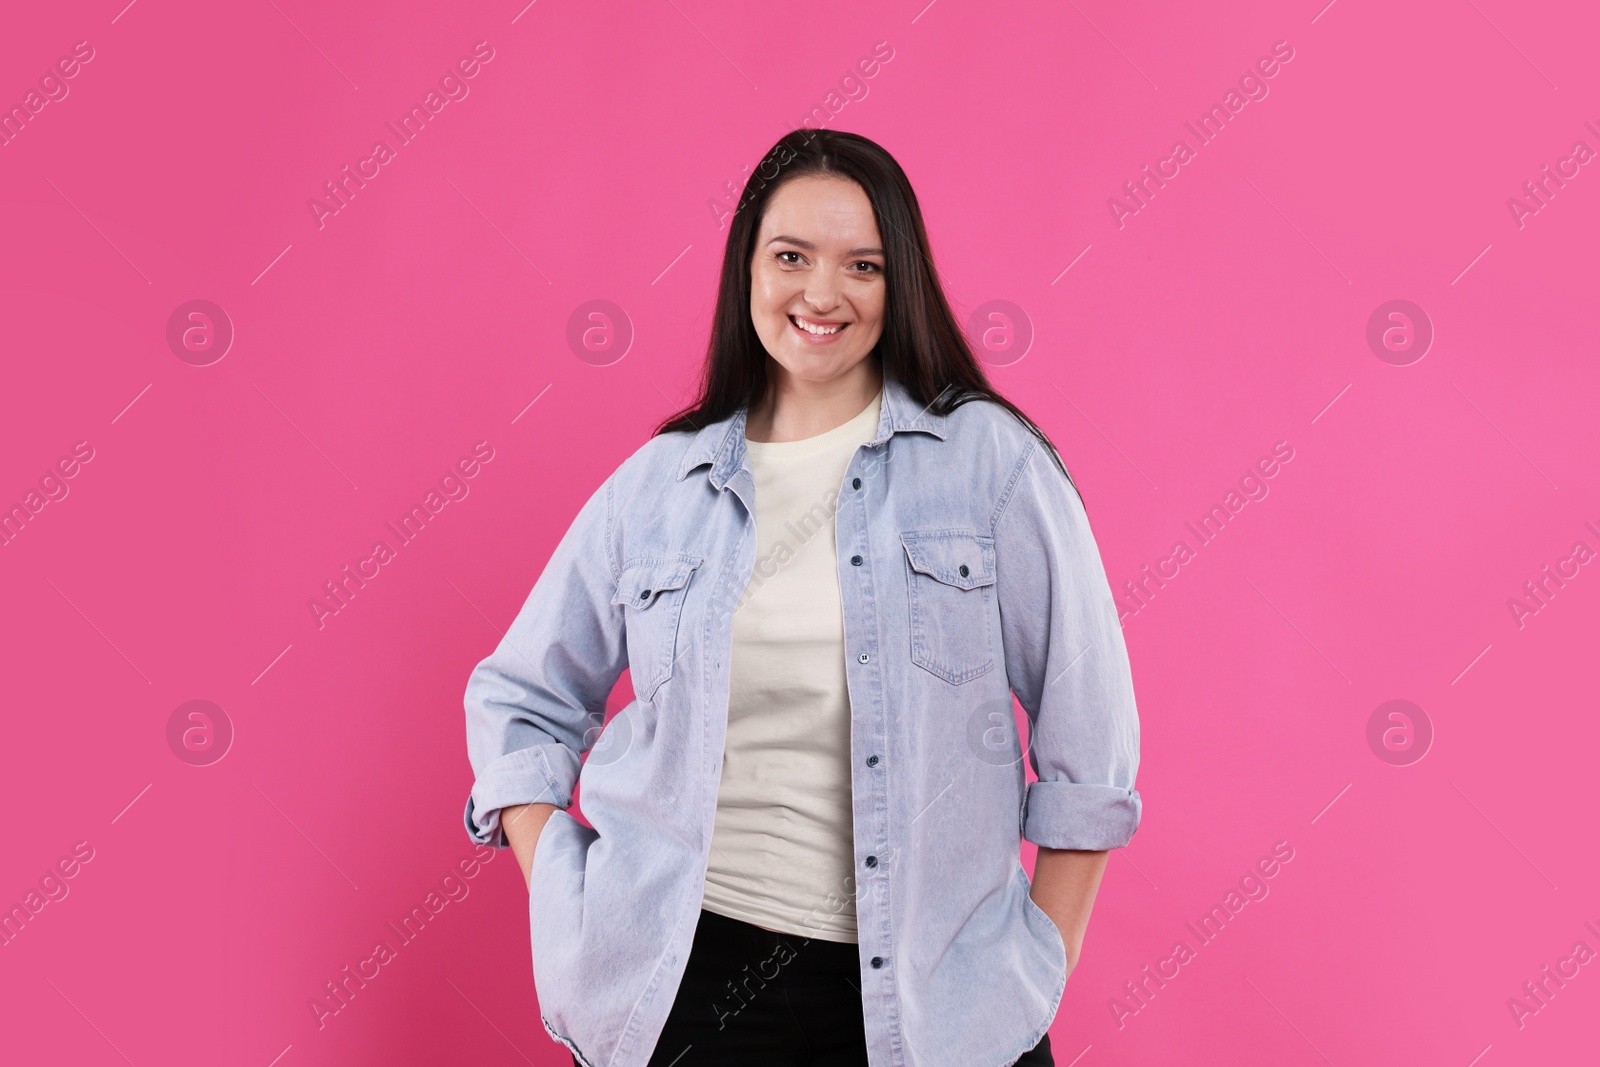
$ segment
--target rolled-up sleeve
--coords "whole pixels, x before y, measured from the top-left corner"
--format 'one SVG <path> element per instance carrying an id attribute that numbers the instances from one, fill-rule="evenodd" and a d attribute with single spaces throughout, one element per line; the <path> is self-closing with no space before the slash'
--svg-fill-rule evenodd
<path id="1" fill-rule="evenodd" d="M 1041 443 L 1035 441 L 1021 461 L 995 529 L 997 580 L 1006 668 L 1012 689 L 1030 720 L 1029 758 L 1038 779 L 1027 788 L 1020 827 L 1026 841 L 1058 849 L 1101 850 L 1127 845 L 1141 820 L 1141 798 L 1133 788 L 1139 759 L 1139 726 L 1129 661 L 1115 603 L 1081 498 Z"/>
<path id="2" fill-rule="evenodd" d="M 507 632 L 492 653 L 475 666 L 468 679 L 464 699 L 468 756 L 475 778 L 463 817 L 469 835 L 476 843 L 507 847 L 500 825 L 500 809 L 530 802 L 570 806 L 580 767 L 580 761 L 603 718 L 605 702 L 627 662 L 623 610 L 611 603 L 619 572 L 613 542 L 613 478 L 608 478 L 583 506 L 555 550 Z"/>

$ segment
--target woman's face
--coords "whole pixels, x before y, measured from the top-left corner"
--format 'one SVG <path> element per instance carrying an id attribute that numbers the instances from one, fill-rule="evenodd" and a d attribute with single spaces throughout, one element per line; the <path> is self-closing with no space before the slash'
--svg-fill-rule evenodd
<path id="1" fill-rule="evenodd" d="M 792 376 L 813 380 L 830 380 L 850 370 L 868 356 L 881 336 L 886 298 L 882 241 L 869 200 L 859 184 L 836 177 L 811 176 L 789 180 L 771 197 L 759 228 L 752 264 L 751 313 L 754 326 L 769 355 Z"/>

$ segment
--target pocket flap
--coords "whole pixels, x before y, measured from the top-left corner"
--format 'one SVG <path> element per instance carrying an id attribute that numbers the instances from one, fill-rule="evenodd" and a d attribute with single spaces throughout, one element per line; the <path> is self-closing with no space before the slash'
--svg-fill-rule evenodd
<path id="1" fill-rule="evenodd" d="M 993 537 L 961 531 L 903 532 L 901 538 L 913 569 L 942 583 L 964 589 L 970 589 L 995 583 Z"/>
<path id="2" fill-rule="evenodd" d="M 679 557 L 667 559 L 637 559 L 625 563 L 611 602 L 645 609 L 656 602 L 660 593 L 682 589 L 687 584 L 692 573 L 703 561 L 699 557 Z"/>

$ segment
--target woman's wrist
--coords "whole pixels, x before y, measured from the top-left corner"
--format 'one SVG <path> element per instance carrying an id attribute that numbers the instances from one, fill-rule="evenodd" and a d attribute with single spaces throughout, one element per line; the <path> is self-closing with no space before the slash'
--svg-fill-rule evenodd
<path id="1" fill-rule="evenodd" d="M 1075 968 L 1100 881 L 1109 855 L 1107 851 L 1062 850 L 1040 846 L 1029 896 L 1055 924 L 1062 938 L 1069 973 Z"/>
<path id="2" fill-rule="evenodd" d="M 545 824 L 558 807 L 550 804 L 535 803 L 507 807 L 501 810 L 501 826 L 509 846 L 517 859 L 526 884 L 530 883 L 535 847 Z"/>

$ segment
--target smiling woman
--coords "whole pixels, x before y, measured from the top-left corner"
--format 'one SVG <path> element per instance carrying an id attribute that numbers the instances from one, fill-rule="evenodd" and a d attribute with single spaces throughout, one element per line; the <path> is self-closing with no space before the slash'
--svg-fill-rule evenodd
<path id="1" fill-rule="evenodd" d="M 917 200 L 902 169 L 882 147 L 849 132 L 794 131 L 769 151 L 730 226 L 699 399 L 664 422 L 586 501 L 498 647 L 472 671 L 465 698 L 468 749 L 476 778 L 463 818 L 473 840 L 514 850 L 527 881 L 536 988 L 544 1027 L 582 1066 L 1052 1064 L 1047 1032 L 1074 966 L 1109 849 L 1126 845 L 1139 823 L 1138 724 L 1126 647 L 1082 501 L 1048 437 L 987 381 L 942 292 Z M 974 741 L 1015 698 L 1028 716 L 1033 783 L 1025 783 L 1021 753 Z M 596 738 L 593 729 L 623 668 L 630 669 L 635 697 Z M 1040 846 L 1032 884 L 1020 860 L 1021 838 Z M 567 813 L 581 777 L 585 824 Z"/>

